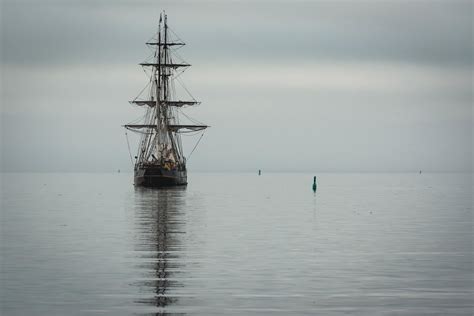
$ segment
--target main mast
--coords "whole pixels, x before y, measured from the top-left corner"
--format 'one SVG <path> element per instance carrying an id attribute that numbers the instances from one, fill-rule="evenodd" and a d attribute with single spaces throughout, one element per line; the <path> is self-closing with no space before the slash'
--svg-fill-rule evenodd
<path id="1" fill-rule="evenodd" d="M 181 140 L 179 135 L 175 135 L 168 127 L 170 120 L 176 120 L 175 116 L 171 107 L 167 107 L 165 110 L 165 119 L 166 129 L 172 148 L 173 158 L 181 164 L 185 164 L 185 161 L 181 151 Z M 168 33 L 167 16 L 165 13 L 164 18 L 164 46 L 163 44 L 164 52 L 164 57 L 165 63 L 171 63 L 171 59 L 169 57 L 169 48 L 167 44 L 168 42 Z M 169 68 L 164 69 L 165 72 L 162 78 L 164 82 L 163 99 L 165 103 L 169 100 L 169 86 L 171 74 Z M 177 143 L 180 143 L 178 148 Z"/>

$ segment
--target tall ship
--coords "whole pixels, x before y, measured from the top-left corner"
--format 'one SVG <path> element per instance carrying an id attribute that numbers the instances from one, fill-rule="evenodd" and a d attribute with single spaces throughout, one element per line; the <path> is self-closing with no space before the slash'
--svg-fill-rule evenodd
<path id="1" fill-rule="evenodd" d="M 142 107 L 146 107 L 146 111 L 142 119 L 123 126 L 128 130 L 141 134 L 139 144 L 138 153 L 135 157 L 134 174 L 134 182 L 135 186 L 160 187 L 187 185 L 186 157 L 184 156 L 181 138 L 181 134 L 186 133 L 192 134 L 202 131 L 208 127 L 184 114 L 182 110 L 186 107 L 199 104 L 184 86 L 179 77 L 190 65 L 182 60 L 176 51 L 185 45 L 169 27 L 167 21 L 167 15 L 163 12 L 160 16 L 157 35 L 146 43 L 153 53 L 148 60 L 140 64 L 148 74 L 150 79 L 148 84 L 136 98 L 129 103 Z M 176 82 L 182 85 L 191 100 L 182 100 L 177 97 Z M 181 124 L 179 119 L 183 117 L 190 121 L 185 124 Z"/>

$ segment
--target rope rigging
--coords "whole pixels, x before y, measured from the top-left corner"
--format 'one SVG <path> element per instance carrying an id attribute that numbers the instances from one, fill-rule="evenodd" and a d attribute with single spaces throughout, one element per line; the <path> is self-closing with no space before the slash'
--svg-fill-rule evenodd
<path id="1" fill-rule="evenodd" d="M 197 147 L 204 135 L 204 132 L 203 132 L 198 140 L 190 153 L 187 158 L 188 162 L 191 157 L 194 151 Z"/>
<path id="2" fill-rule="evenodd" d="M 125 132 L 126 139 L 129 153 L 130 159 L 132 166 L 133 166 L 134 162 L 133 164 L 133 160 L 130 147 L 128 136 L 127 132 Z"/>

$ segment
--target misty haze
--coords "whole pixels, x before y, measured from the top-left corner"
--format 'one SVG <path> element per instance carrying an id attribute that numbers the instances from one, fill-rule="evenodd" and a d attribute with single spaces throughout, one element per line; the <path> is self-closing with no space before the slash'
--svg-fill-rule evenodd
<path id="1" fill-rule="evenodd" d="M 35 315 L 474 315 L 473 250 L 473 2 L 453 0 L 249 1 L 188 0 L 180 1 L 142 0 L 3 0 L 0 5 L 1 18 L 0 91 L 1 134 L 0 275 L 0 315 Z"/>
<path id="2" fill-rule="evenodd" d="M 421 1 L 351 2 L 217 2 L 85 1 L 3 1 L 2 13 L 2 171 L 95 171 L 132 170 L 122 125 L 142 115 L 142 110 L 127 103 L 146 85 L 147 77 L 138 65 L 151 53 L 144 44 L 156 31 L 160 11 L 165 7 L 170 16 L 173 29 L 188 44 L 178 52 L 193 66 L 180 77 L 202 104 L 188 110 L 189 114 L 211 125 L 189 163 L 190 170 L 199 171 L 249 171 L 259 167 L 275 171 L 467 171 L 472 170 L 472 15 L 470 2 L 437 1 L 429 4 Z M 135 154 L 138 140 L 134 140 L 132 150 Z M 184 148 L 192 147 L 193 141 Z"/>

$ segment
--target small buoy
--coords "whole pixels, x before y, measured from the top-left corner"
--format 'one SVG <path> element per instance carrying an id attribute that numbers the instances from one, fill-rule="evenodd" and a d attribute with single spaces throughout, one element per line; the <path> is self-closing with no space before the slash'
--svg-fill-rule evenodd
<path id="1" fill-rule="evenodd" d="M 314 176 L 312 190 L 313 188 L 313 190 L 315 193 L 317 189 L 316 176 Z"/>
<path id="2" fill-rule="evenodd" d="M 261 170 L 259 168 L 258 173 L 259 177 L 261 174 Z"/>

